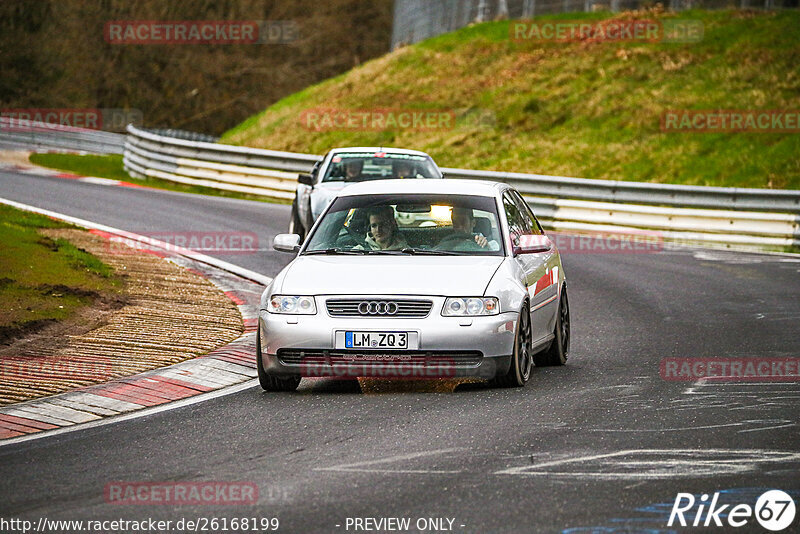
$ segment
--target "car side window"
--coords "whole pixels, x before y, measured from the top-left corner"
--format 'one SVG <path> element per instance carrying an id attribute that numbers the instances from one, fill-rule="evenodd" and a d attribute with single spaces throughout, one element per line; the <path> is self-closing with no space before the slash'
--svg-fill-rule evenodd
<path id="1" fill-rule="evenodd" d="M 503 196 L 503 203 L 506 216 L 508 222 L 510 237 L 513 244 L 518 246 L 519 242 L 519 236 L 530 233 L 531 231 L 530 223 L 526 223 L 525 217 L 523 217 L 515 203 L 509 195 L 506 192 Z"/>
<path id="2" fill-rule="evenodd" d="M 540 235 L 544 234 L 543 230 L 530 207 L 518 191 L 509 191 L 523 217 L 527 219 L 531 234 Z"/>

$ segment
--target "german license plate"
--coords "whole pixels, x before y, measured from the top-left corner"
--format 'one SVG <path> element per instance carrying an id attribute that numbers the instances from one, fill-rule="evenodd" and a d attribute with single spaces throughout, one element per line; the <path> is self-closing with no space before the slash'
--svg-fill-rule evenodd
<path id="1" fill-rule="evenodd" d="M 409 332 L 386 332 L 364 331 L 345 331 L 345 348 L 352 349 L 358 348 L 363 349 L 407 349 L 409 340 Z"/>

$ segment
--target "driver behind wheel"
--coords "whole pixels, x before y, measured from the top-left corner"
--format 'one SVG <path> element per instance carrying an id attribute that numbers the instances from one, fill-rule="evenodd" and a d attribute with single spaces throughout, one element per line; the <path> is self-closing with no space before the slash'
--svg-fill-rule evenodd
<path id="1" fill-rule="evenodd" d="M 393 172 L 393 177 L 397 179 L 411 178 L 415 178 L 416 174 L 414 171 L 414 165 L 412 162 L 405 160 L 400 160 L 392 162 Z"/>
<path id="2" fill-rule="evenodd" d="M 472 208 L 467 208 L 453 206 L 451 214 L 453 233 L 446 237 L 435 248 L 445 250 L 462 251 L 479 249 L 498 250 L 499 245 L 494 240 L 490 240 L 481 233 L 474 233 L 475 222 Z"/>
<path id="3" fill-rule="evenodd" d="M 351 182 L 360 181 L 362 177 L 361 173 L 362 173 L 364 162 L 362 159 L 350 159 L 343 162 L 344 169 L 344 182 Z"/>

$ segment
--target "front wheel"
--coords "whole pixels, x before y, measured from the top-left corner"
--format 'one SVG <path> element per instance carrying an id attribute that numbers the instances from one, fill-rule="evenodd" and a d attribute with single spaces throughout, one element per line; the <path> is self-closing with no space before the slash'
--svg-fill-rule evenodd
<path id="1" fill-rule="evenodd" d="M 566 284 L 562 288 L 559 308 L 554 331 L 555 337 L 550 346 L 547 350 L 541 352 L 534 356 L 534 361 L 537 366 L 560 366 L 566 363 L 568 355 L 570 343 L 570 322 L 569 305 Z"/>
<path id="2" fill-rule="evenodd" d="M 504 375 L 495 377 L 492 384 L 501 387 L 522 387 L 529 379 L 531 374 L 532 360 L 532 347 L 530 315 L 526 304 L 521 311 L 515 336 L 514 347 L 514 351 L 508 372 Z"/>
<path id="3" fill-rule="evenodd" d="M 256 340 L 256 364 L 260 386 L 266 391 L 276 391 L 287 392 L 296 390 L 301 380 L 300 376 L 280 377 L 267 374 L 262 365 L 262 356 L 260 338 L 260 330 L 258 330 Z"/>

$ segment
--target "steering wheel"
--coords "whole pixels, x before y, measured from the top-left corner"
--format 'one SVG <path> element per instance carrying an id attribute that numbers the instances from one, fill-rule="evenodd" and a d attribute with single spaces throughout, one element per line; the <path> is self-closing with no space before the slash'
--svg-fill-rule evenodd
<path id="1" fill-rule="evenodd" d="M 372 249 L 367 243 L 365 237 L 359 234 L 356 230 L 349 226 L 343 226 L 346 230 L 348 235 L 357 243 L 355 244 L 362 246 L 366 250 Z"/>
<path id="2" fill-rule="evenodd" d="M 443 239 L 434 248 L 442 250 L 465 251 L 475 251 L 484 250 L 475 241 L 472 233 L 462 232 L 454 232 Z"/>

